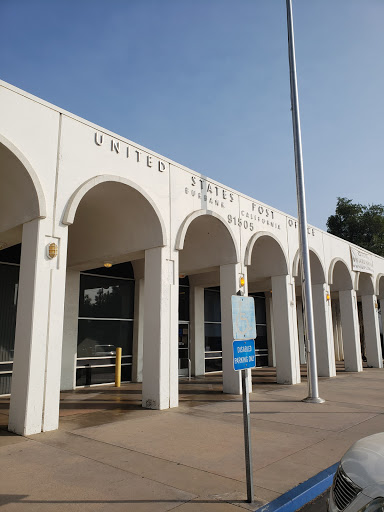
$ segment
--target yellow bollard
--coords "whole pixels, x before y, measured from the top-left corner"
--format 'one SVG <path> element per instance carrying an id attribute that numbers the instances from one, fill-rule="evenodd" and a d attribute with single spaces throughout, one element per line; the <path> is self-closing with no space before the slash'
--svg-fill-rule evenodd
<path id="1" fill-rule="evenodd" d="M 120 347 L 116 348 L 116 354 L 115 373 L 115 387 L 120 387 L 121 383 L 121 363 L 122 349 L 123 348 Z"/>

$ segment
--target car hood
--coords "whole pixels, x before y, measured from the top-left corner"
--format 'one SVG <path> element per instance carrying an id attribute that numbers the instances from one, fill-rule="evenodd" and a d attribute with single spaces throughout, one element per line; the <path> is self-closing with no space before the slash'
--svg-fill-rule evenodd
<path id="1" fill-rule="evenodd" d="M 356 484 L 363 489 L 374 484 L 384 483 L 384 433 L 378 433 L 364 438 L 356 442 L 345 454 L 341 460 L 341 464 L 343 469 L 349 478 Z"/>

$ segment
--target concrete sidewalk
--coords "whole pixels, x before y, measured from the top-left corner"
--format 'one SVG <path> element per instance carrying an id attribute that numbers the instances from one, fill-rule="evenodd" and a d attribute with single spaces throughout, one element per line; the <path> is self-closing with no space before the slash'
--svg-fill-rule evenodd
<path id="1" fill-rule="evenodd" d="M 59 431 L 23 438 L 6 433 L 7 400 L 0 401 L 0 458 L 1 462 L 0 505 L 3 511 L 164 511 L 176 509 L 181 512 L 254 510 L 338 461 L 351 444 L 362 437 L 384 430 L 384 370 L 365 369 L 363 373 L 339 373 L 335 379 L 320 379 L 320 394 L 327 400 L 325 404 L 307 404 L 300 401 L 306 394 L 306 383 L 295 386 L 282 386 L 271 383 L 274 377 L 272 368 L 254 371 L 254 392 L 251 396 L 253 459 L 256 502 L 251 506 L 244 502 L 246 496 L 241 401 L 238 397 L 221 394 L 221 379 L 218 375 L 181 383 L 181 406 L 177 409 L 162 411 L 143 410 L 140 406 L 140 387 L 136 384 L 128 384 L 119 389 L 101 387 L 62 394 L 60 427 Z"/>

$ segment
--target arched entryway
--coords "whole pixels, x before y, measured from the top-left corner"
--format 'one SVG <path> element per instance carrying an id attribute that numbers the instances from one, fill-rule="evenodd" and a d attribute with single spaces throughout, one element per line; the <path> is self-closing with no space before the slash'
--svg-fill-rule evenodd
<path id="1" fill-rule="evenodd" d="M 384 295 L 384 274 L 379 274 L 376 279 L 376 286 L 375 288 L 377 297 L 378 305 L 378 311 L 379 329 L 381 345 L 382 353 L 384 356 L 384 351 L 383 328 L 383 317 Z"/>
<path id="2" fill-rule="evenodd" d="M 318 375 L 322 377 L 332 377 L 336 375 L 336 370 L 332 324 L 332 312 L 330 298 L 329 288 L 326 282 L 326 277 L 324 268 L 319 256 L 313 248 L 309 252 L 310 258 L 311 278 L 316 350 Z M 300 360 L 301 364 L 306 363 L 306 351 L 304 341 L 304 302 L 302 294 L 302 269 L 299 251 L 297 251 L 294 261 L 293 268 L 293 276 L 295 277 L 297 309 L 298 327 L 300 354 Z"/>
<path id="3" fill-rule="evenodd" d="M 357 297 L 353 285 L 353 280 L 351 272 L 346 262 L 339 258 L 335 258 L 331 263 L 328 272 L 332 303 L 333 329 L 334 336 L 336 361 L 344 360 L 345 371 L 362 371 L 362 361 L 359 328 L 357 302 Z"/>
<path id="4" fill-rule="evenodd" d="M 269 329 L 266 333 L 271 366 L 276 366 L 276 378 L 278 383 L 289 384 L 295 384 L 300 382 L 299 351 L 297 339 L 296 306 L 294 288 L 294 282 L 289 273 L 287 257 L 280 241 L 270 233 L 264 232 L 257 232 L 250 240 L 247 247 L 245 257 L 245 263 L 247 267 L 248 285 L 248 293 L 263 293 L 266 298 L 267 325 Z"/>
<path id="5" fill-rule="evenodd" d="M 16 146 L 4 137 L 0 136 L 0 294 L 1 298 L 0 319 L 0 351 L 1 379 L 0 388 L 2 394 L 11 394 L 8 429 L 17 433 L 24 434 L 40 432 L 44 426 L 45 397 L 49 379 L 45 371 L 49 352 L 47 348 L 47 332 L 48 316 L 51 300 L 49 296 L 50 271 L 45 245 L 53 240 L 47 235 L 52 231 L 45 218 L 47 214 L 46 202 L 42 186 L 30 162 Z M 50 421 L 48 413 L 45 421 Z"/>
<path id="6" fill-rule="evenodd" d="M 188 281 L 190 296 L 190 356 L 193 375 L 201 375 L 217 372 L 223 372 L 223 392 L 238 394 L 241 390 L 239 374 L 233 370 L 232 349 L 231 298 L 239 289 L 240 275 L 242 275 L 236 238 L 234 234 L 218 213 L 205 210 L 200 210 L 189 215 L 184 221 L 179 229 L 175 248 L 179 251 L 179 266 L 181 279 L 188 277 Z"/>
<path id="7" fill-rule="evenodd" d="M 142 390 L 143 407 L 161 409 L 177 405 L 177 369 L 170 363 L 177 353 L 177 331 L 170 328 L 171 305 L 176 286 L 172 279 L 175 269 L 166 246 L 167 238 L 163 219 L 154 202 L 145 192 L 127 179 L 111 176 L 99 176 L 82 185 L 71 198 L 63 217 L 63 222 L 69 225 L 66 302 L 63 344 L 62 389 L 69 389 L 77 385 L 90 385 L 113 381 L 114 352 L 118 345 L 123 348 L 123 380 L 143 381 Z"/>
<path id="8" fill-rule="evenodd" d="M 369 367 L 383 368 L 383 359 L 380 336 L 380 332 L 378 308 L 378 301 L 375 292 L 374 282 L 372 276 L 366 273 L 360 272 L 357 277 L 357 290 L 356 292 L 358 301 L 359 319 L 361 350 L 363 359 Z"/>

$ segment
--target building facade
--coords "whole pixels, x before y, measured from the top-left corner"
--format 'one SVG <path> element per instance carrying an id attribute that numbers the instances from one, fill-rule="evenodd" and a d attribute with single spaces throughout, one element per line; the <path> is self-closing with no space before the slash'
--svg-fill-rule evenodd
<path id="1" fill-rule="evenodd" d="M 241 393 L 240 373 L 233 371 L 232 352 L 231 296 L 240 291 L 255 297 L 257 325 L 256 355 L 259 366 L 275 366 L 277 383 L 292 384 L 300 383 L 300 363 L 305 362 L 297 223 L 296 219 L 100 127 L 67 112 L 0 81 L 0 358 L 0 394 L 11 393 L 9 430 L 25 435 L 58 428 L 60 391 L 113 381 L 116 346 L 123 348 L 122 380 L 142 382 L 142 407 L 161 409 L 178 406 L 178 375 L 201 375 L 213 371 L 222 371 L 224 393 Z M 383 367 L 377 303 L 384 295 L 384 259 L 310 226 L 309 236 L 317 354 L 319 376 L 335 377 L 337 360 L 343 360 L 347 371 L 362 372 L 362 354 L 370 366 Z M 362 318 L 364 345 L 359 328 L 359 309 Z"/>

